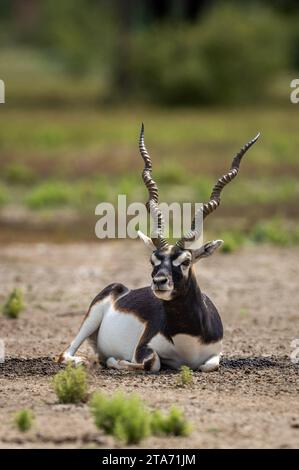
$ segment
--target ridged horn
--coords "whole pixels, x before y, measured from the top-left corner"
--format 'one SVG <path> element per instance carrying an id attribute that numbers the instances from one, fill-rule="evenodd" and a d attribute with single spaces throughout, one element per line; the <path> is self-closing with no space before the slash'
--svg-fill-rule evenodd
<path id="1" fill-rule="evenodd" d="M 154 224 L 152 240 L 155 246 L 158 248 L 166 247 L 168 244 L 163 235 L 164 231 L 164 220 L 163 215 L 158 205 L 159 199 L 158 187 L 156 183 L 153 179 L 151 175 L 152 171 L 152 163 L 151 158 L 145 146 L 144 141 L 144 125 L 142 122 L 139 143 L 139 148 L 140 152 L 145 164 L 144 168 L 142 172 L 142 178 L 147 189 L 149 194 L 149 198 L 146 204 L 147 209 L 153 218 Z"/>
<path id="2" fill-rule="evenodd" d="M 196 228 L 197 224 L 196 223 L 198 218 L 202 216 L 203 220 L 210 214 L 216 210 L 220 204 L 221 200 L 221 193 L 224 187 L 229 183 L 237 176 L 242 158 L 252 145 L 259 139 L 260 133 L 258 133 L 253 139 L 243 146 L 233 159 L 230 169 L 226 174 L 219 178 L 212 191 L 210 198 L 208 202 L 203 204 L 201 208 L 196 212 L 192 221 L 191 230 L 187 233 L 179 240 L 176 243 L 176 245 L 182 248 L 184 247 L 186 242 L 190 242 L 194 241 L 199 237 L 201 233 L 202 227 Z"/>

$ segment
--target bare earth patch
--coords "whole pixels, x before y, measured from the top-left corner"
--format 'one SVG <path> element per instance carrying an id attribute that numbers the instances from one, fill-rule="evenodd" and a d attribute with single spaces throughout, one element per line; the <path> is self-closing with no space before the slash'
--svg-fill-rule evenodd
<path id="1" fill-rule="evenodd" d="M 290 357 L 292 340 L 299 337 L 298 249 L 259 247 L 246 249 L 230 255 L 216 255 L 208 260 L 203 260 L 197 269 L 200 286 L 218 305 L 225 327 L 224 353 L 220 371 L 208 374 L 194 372 L 194 384 L 189 388 L 176 388 L 176 372 L 165 370 L 155 375 L 149 375 L 107 370 L 94 366 L 89 369 L 90 392 L 99 389 L 109 393 L 120 388 L 128 392 L 137 391 L 151 407 L 159 407 L 166 410 L 173 404 L 180 406 L 194 425 L 194 430 L 190 438 L 149 438 L 141 444 L 145 447 L 168 448 L 241 447 L 299 447 L 299 365 L 292 364 Z M 14 287 L 21 287 L 25 292 L 26 309 L 18 320 L 7 319 L 0 315 L 0 337 L 5 340 L 6 360 L 0 367 L 0 447 L 120 447 L 121 445 L 97 430 L 92 421 L 87 405 L 59 405 L 51 385 L 51 378 L 62 367 L 54 363 L 53 358 L 64 349 L 77 331 L 90 301 L 104 286 L 114 281 L 122 282 L 130 287 L 138 287 L 149 283 L 150 267 L 144 248 L 137 243 L 121 242 L 99 243 L 59 244 L 11 244 L 0 247 L 0 304 Z M 22 434 L 13 427 L 12 418 L 15 411 L 25 407 L 32 408 L 36 417 L 35 425 L 28 433 Z M 85 344 L 81 351 L 90 351 Z"/>

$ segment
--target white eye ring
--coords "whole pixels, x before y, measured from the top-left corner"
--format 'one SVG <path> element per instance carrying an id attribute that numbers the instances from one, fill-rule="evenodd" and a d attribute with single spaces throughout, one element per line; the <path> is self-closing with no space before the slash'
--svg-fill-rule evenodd
<path id="1" fill-rule="evenodd" d="M 160 260 L 154 255 L 152 255 L 150 260 L 152 264 L 152 265 L 157 266 L 159 266 L 161 264 L 161 260 Z"/>
<path id="2" fill-rule="evenodd" d="M 180 255 L 172 262 L 173 266 L 182 266 L 183 263 L 188 261 L 191 265 L 191 260 L 189 256 L 184 253 Z"/>

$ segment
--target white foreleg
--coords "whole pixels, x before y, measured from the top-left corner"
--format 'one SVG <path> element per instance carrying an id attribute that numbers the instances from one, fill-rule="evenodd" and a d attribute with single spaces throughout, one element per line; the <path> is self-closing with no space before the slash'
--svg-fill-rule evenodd
<path id="1" fill-rule="evenodd" d="M 101 324 L 106 307 L 108 302 L 110 302 L 110 298 L 106 298 L 92 306 L 89 311 L 81 325 L 80 329 L 77 335 L 65 351 L 59 356 L 58 362 L 73 362 L 76 364 L 80 364 L 85 362 L 84 358 L 80 356 L 75 356 L 75 354 L 82 343 L 94 333 L 98 330 Z"/>

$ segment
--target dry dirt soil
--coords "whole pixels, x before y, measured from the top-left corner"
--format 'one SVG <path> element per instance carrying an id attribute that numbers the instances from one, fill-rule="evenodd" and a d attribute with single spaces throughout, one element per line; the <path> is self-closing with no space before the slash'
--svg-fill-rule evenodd
<path id="1" fill-rule="evenodd" d="M 299 365 L 293 364 L 290 358 L 292 340 L 299 337 L 299 293 L 298 278 L 299 250 L 287 248 L 260 247 L 248 248 L 229 255 L 218 254 L 197 266 L 198 278 L 203 291 L 210 295 L 218 307 L 225 326 L 224 353 L 220 370 L 209 374 L 194 372 L 194 383 L 191 387 L 181 388 L 176 387 L 177 373 L 166 370 L 154 375 L 107 370 L 94 367 L 89 370 L 90 391 L 101 390 L 109 394 L 120 388 L 128 392 L 138 392 L 152 408 L 158 407 L 167 410 L 173 403 L 182 408 L 194 426 L 193 432 L 189 438 L 150 438 L 142 443 L 142 447 L 168 448 L 214 448 L 299 447 Z M 11 289 L 19 285 L 25 291 L 26 309 L 18 320 L 11 320 L 0 316 L 0 337 L 5 340 L 6 360 L 0 367 L 0 447 L 102 447 L 107 448 L 122 446 L 97 430 L 89 414 L 88 405 L 59 405 L 50 381 L 61 367 L 54 363 L 53 357 L 63 350 L 78 330 L 82 316 L 92 298 L 106 285 L 114 281 L 122 282 L 134 288 L 149 283 L 150 267 L 144 248 L 137 243 L 98 243 L 94 244 L 83 243 L 62 245 L 48 244 L 9 244 L 0 247 L 0 304 L 4 301 Z M 34 426 L 28 433 L 22 434 L 13 426 L 13 414 L 24 407 L 33 409 L 36 418 Z"/>

